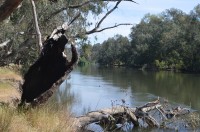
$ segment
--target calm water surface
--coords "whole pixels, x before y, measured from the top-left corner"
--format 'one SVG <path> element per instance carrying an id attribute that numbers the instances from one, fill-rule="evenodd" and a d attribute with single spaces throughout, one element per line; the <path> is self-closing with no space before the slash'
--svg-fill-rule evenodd
<path id="1" fill-rule="evenodd" d="M 200 110 L 200 74 L 187 74 L 183 73 L 163 72 L 148 72 L 135 70 L 128 68 L 105 68 L 93 66 L 88 67 L 76 67 L 67 80 L 63 83 L 58 91 L 54 97 L 56 101 L 65 106 L 69 108 L 76 115 L 81 115 L 89 111 L 95 110 L 116 105 L 122 104 L 121 101 L 123 98 L 126 102 L 126 105 L 131 106 L 137 106 L 142 105 L 147 102 L 157 99 L 158 96 L 163 97 L 167 99 L 172 103 L 176 103 L 190 107 L 196 110 Z"/>

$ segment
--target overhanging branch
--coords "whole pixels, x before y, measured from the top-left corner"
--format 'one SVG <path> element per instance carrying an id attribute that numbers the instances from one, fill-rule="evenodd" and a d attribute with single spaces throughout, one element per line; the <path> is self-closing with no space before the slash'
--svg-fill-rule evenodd
<path id="1" fill-rule="evenodd" d="M 92 2 L 95 2 L 97 0 L 89 0 L 87 1 L 86 1 L 80 4 L 76 5 L 69 5 L 69 8 L 79 8 L 88 4 Z M 135 1 L 131 0 L 101 0 L 99 1 L 111 2 L 115 2 L 124 1 L 136 3 Z"/>
<path id="2" fill-rule="evenodd" d="M 117 10 L 118 5 L 120 4 L 122 0 L 121 0 L 119 1 L 118 1 L 114 7 L 106 13 L 102 19 L 97 23 L 95 28 L 93 29 L 95 30 L 99 28 L 102 23 L 106 18 L 106 17 L 112 13 L 116 8 Z"/>
<path id="3" fill-rule="evenodd" d="M 125 26 L 132 25 L 134 24 L 126 23 L 120 23 L 122 24 L 117 24 L 113 26 L 104 28 L 97 30 L 94 32 L 89 32 L 85 33 L 88 35 L 96 32 L 102 32 L 102 31 L 114 28 L 121 26 Z"/>
<path id="4" fill-rule="evenodd" d="M 48 20 L 61 12 L 68 9 L 76 9 L 87 5 L 91 3 L 91 2 L 95 2 L 97 0 L 89 0 L 87 1 L 86 1 L 82 3 L 75 5 L 69 5 L 65 7 L 63 7 L 57 10 L 50 15 L 46 20 Z M 123 1 L 132 2 L 138 4 L 138 3 L 132 0 L 102 0 L 100 1 L 109 2 L 116 2 Z"/>
<path id="5" fill-rule="evenodd" d="M 104 31 L 104 30 L 113 28 L 123 25 L 132 25 L 128 23 L 121 24 L 117 24 L 113 26 L 104 28 L 99 30 L 98 30 L 103 21 L 116 9 L 117 9 L 118 6 L 122 1 L 123 0 L 119 0 L 112 9 L 111 9 L 103 16 L 99 22 L 97 22 L 96 26 L 91 30 L 87 31 L 84 33 L 81 34 L 86 34 L 88 35 L 93 33 L 98 32 Z M 80 36 L 80 34 L 78 34 L 74 36 L 78 37 Z"/>

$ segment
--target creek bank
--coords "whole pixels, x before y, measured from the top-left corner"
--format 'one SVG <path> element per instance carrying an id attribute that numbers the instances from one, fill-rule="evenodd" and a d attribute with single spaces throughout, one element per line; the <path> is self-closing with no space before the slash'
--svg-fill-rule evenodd
<path id="1" fill-rule="evenodd" d="M 13 68 L 9 67 L 0 67 L 0 104 L 6 104 L 13 105 L 17 105 L 17 104 L 20 100 L 21 93 L 20 92 L 20 85 L 22 84 L 23 80 L 21 76 L 16 72 L 15 71 Z"/>

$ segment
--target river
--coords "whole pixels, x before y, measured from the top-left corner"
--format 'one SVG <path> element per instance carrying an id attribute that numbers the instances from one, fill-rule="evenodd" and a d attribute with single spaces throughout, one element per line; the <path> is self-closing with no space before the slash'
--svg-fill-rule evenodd
<path id="1" fill-rule="evenodd" d="M 90 111 L 96 110 L 107 107 L 110 107 L 122 104 L 122 99 L 125 100 L 127 106 L 139 106 L 144 104 L 149 101 L 152 101 L 160 97 L 167 99 L 171 103 L 182 105 L 196 110 L 200 110 L 200 95 L 199 97 L 200 89 L 200 74 L 195 74 L 177 73 L 166 71 L 155 72 L 151 71 L 142 71 L 136 70 L 129 68 L 105 68 L 94 66 L 87 66 L 83 67 L 76 67 L 72 72 L 66 81 L 63 83 L 54 97 L 56 101 L 70 109 L 74 115 L 78 116 Z"/>

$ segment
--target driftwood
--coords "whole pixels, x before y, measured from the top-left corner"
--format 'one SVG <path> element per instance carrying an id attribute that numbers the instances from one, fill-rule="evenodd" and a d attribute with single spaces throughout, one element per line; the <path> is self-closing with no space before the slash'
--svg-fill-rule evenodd
<path id="1" fill-rule="evenodd" d="M 132 108 L 126 106 L 120 105 L 122 106 L 117 106 L 110 108 L 90 112 L 83 116 L 82 116 L 75 118 L 76 124 L 78 129 L 81 130 L 87 130 L 88 125 L 90 125 L 94 123 L 97 124 L 102 127 L 103 130 L 109 131 L 113 131 L 117 129 L 121 129 L 117 126 L 117 124 L 121 124 L 121 128 L 125 122 L 127 122 L 131 123 L 135 127 L 154 127 L 158 128 L 165 127 L 167 126 L 163 126 L 163 122 L 182 115 L 189 114 L 191 110 L 184 108 L 179 107 L 172 109 L 164 109 L 163 105 L 160 102 L 160 100 L 155 100 L 157 101 L 150 102 L 140 107 Z M 157 114 L 154 113 L 158 112 L 157 113 Z M 162 115 L 161 116 L 161 117 L 158 116 Z"/>

